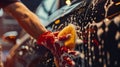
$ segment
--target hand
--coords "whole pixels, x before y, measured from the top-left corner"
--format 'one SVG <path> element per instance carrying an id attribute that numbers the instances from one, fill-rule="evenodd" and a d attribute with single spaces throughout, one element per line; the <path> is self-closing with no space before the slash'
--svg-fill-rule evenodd
<path id="1" fill-rule="evenodd" d="M 53 32 L 55 33 L 49 32 L 47 32 L 41 35 L 40 36 L 37 43 L 40 45 L 42 45 L 49 49 L 54 56 L 57 61 L 57 65 L 60 67 L 64 67 L 68 66 L 69 67 L 73 67 L 75 65 L 75 61 L 74 63 L 73 58 L 77 57 L 79 53 L 79 52 L 72 50 L 71 50 L 65 46 L 64 45 L 64 41 L 68 39 L 70 36 L 70 34 L 66 35 L 67 36 L 62 36 L 58 38 L 57 35 L 59 32 Z"/>
<path id="2" fill-rule="evenodd" d="M 3 8 L 14 2 L 20 1 L 18 0 L 0 0 L 0 8 Z"/>

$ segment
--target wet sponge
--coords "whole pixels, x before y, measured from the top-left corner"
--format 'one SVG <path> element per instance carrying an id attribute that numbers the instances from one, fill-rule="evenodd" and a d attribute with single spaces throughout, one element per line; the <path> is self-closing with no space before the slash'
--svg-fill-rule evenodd
<path id="1" fill-rule="evenodd" d="M 76 36 L 76 32 L 75 27 L 73 24 L 70 24 L 64 28 L 59 32 L 58 37 L 63 36 L 69 34 L 71 34 L 71 36 L 64 42 L 65 46 L 69 48 L 70 49 L 74 49 L 75 47 Z"/>

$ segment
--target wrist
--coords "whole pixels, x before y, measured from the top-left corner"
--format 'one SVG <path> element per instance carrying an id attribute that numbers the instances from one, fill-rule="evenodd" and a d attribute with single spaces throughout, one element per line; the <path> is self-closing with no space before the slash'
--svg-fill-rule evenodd
<path id="1" fill-rule="evenodd" d="M 37 44 L 40 45 L 41 45 L 42 42 L 48 39 L 45 37 L 53 32 L 49 31 L 47 31 L 47 32 L 40 34 L 37 40 Z"/>

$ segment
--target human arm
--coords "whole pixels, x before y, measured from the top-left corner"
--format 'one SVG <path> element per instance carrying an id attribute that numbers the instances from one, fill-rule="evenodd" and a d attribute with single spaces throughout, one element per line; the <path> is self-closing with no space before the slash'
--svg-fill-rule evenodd
<path id="1" fill-rule="evenodd" d="M 15 18 L 22 27 L 23 28 L 24 28 L 26 32 L 30 34 L 30 35 L 36 39 L 38 39 L 38 36 L 45 32 L 47 32 L 47 30 L 40 22 L 39 18 L 33 13 L 25 6 L 20 2 L 15 2 L 11 4 L 10 4 L 2 9 L 6 10 L 5 11 Z"/>
<path id="2" fill-rule="evenodd" d="M 55 60 L 56 58 L 58 64 L 60 67 L 64 67 L 66 65 L 71 66 L 69 65 L 74 66 L 74 63 L 72 59 L 70 59 L 71 54 L 72 55 L 76 55 L 76 52 L 71 50 L 70 50 L 64 46 L 61 46 L 62 43 L 59 43 L 60 40 L 61 42 L 60 38 L 56 38 L 58 37 L 53 35 L 55 34 L 51 32 L 49 34 L 45 27 L 40 24 L 39 18 L 26 8 L 22 3 L 18 2 L 15 2 L 13 3 L 8 6 L 4 8 L 4 10 L 13 16 L 25 30 L 35 38 L 38 39 L 38 42 L 41 41 L 39 44 L 41 44 L 50 50 L 55 57 Z M 42 44 L 42 41 L 47 42 L 47 44 Z M 49 39 L 49 35 L 53 37 L 50 37 L 50 39 Z M 64 62 L 66 63 L 61 65 L 61 63 L 64 63 Z M 44 36 L 42 35 L 46 34 L 46 36 Z M 39 37 L 39 36 L 43 36 L 44 37 Z M 57 50 L 54 49 L 58 48 L 57 49 Z M 63 39 L 64 41 L 64 36 Z M 66 55 L 63 54 L 68 54 Z M 66 40 L 66 37 L 65 38 Z"/>

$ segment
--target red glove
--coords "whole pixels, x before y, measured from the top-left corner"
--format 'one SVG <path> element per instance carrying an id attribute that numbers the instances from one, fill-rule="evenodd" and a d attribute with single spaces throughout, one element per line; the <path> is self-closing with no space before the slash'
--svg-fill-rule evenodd
<path id="1" fill-rule="evenodd" d="M 0 8 L 3 8 L 7 6 L 12 3 L 19 1 L 20 0 L 0 0 Z"/>
<path id="2" fill-rule="evenodd" d="M 74 58 L 78 56 L 79 54 L 79 52 L 71 50 L 64 46 L 64 44 L 63 44 L 65 40 L 69 38 L 70 34 L 69 34 L 66 36 L 62 36 L 58 38 L 57 36 L 58 32 L 56 33 L 57 32 L 53 33 L 49 31 L 50 32 L 47 32 L 41 35 L 40 36 L 37 43 L 40 45 L 42 45 L 49 49 L 52 53 L 57 61 L 59 67 L 64 67 L 69 66 L 67 67 L 72 67 L 76 64 L 75 63 L 72 58 Z"/>

